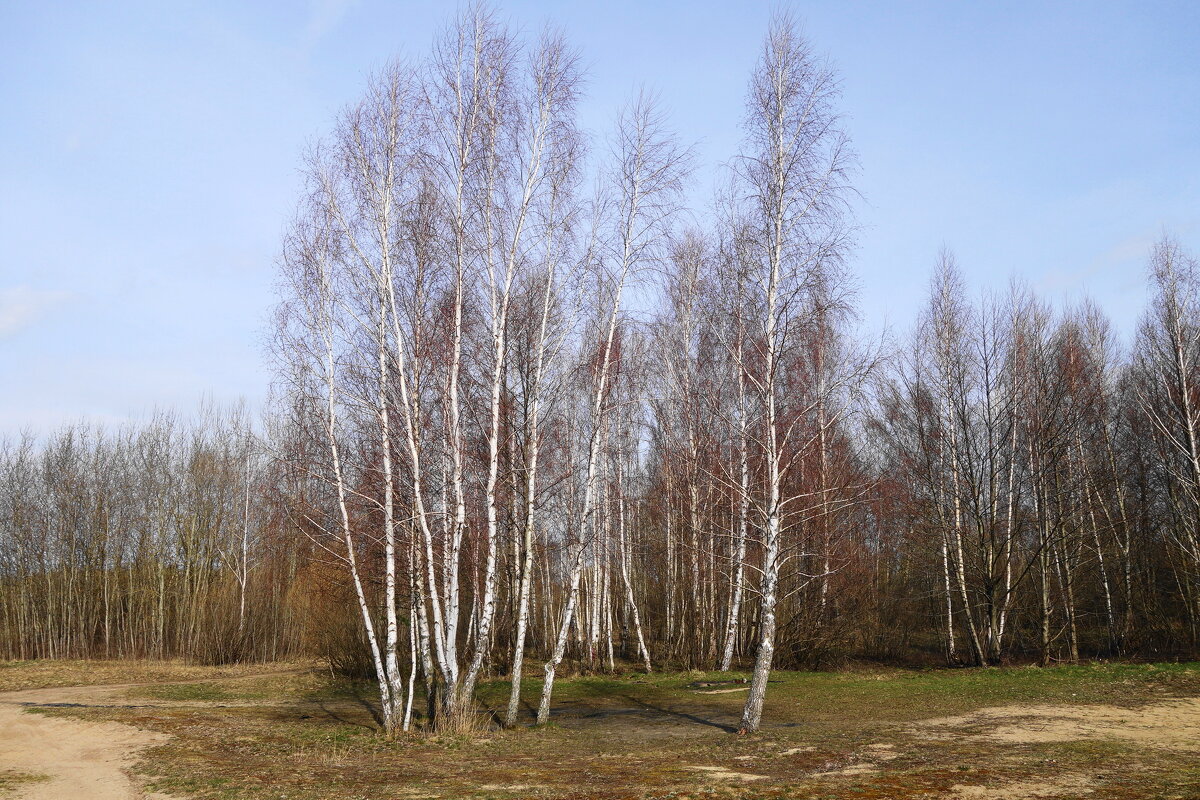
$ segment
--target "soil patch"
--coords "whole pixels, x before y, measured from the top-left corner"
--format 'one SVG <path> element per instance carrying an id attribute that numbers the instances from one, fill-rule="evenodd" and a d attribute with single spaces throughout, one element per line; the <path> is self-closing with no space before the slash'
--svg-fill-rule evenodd
<path id="1" fill-rule="evenodd" d="M 1100 739 L 1129 741 L 1148 746 L 1186 752 L 1200 752 L 1200 698 L 1185 698 L 1153 703 L 1136 709 L 1104 705 L 1063 706 L 1057 705 L 1016 705 L 986 708 L 970 714 L 927 720 L 920 724 L 921 728 L 948 729 L 937 733 L 942 737 L 957 737 L 965 734 L 1000 742 L 1015 744 L 1028 744 Z"/>
<path id="2" fill-rule="evenodd" d="M 152 800 L 165 796 L 146 793 L 130 775 L 130 769 L 143 749 L 166 742 L 168 736 L 123 724 L 56 717 L 26 711 L 41 708 L 82 708 L 97 707 L 131 709 L 146 707 L 114 702 L 142 683 L 29 689 L 0 693 L 0 761 L 13 775 L 30 776 L 34 779 L 13 780 L 14 797 L 23 800 L 63 800 L 67 798 L 87 798 L 91 800 Z M 226 681 L 264 675 L 242 673 L 216 679 Z"/>
<path id="3" fill-rule="evenodd" d="M 115 723 L 100 723 L 50 718 L 42 715 L 25 713 L 22 706 L 7 700 L 0 700 L 0 762 L 13 769 L 45 778 L 16 787 L 16 797 L 28 800 L 62 800 L 66 798 L 88 798 L 92 800 L 128 800 L 145 797 L 126 771 L 141 750 L 164 741 L 166 736 Z"/>

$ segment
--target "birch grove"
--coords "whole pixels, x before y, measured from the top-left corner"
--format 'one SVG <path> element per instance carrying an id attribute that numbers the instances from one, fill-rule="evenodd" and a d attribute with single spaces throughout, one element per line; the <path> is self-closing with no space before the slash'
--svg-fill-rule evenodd
<path id="1" fill-rule="evenodd" d="M 525 34 L 482 3 L 464 8 L 424 53 L 383 66 L 302 160 L 303 188 L 282 246 L 272 333 L 273 399 L 262 421 L 240 408 L 203 407 L 193 418 L 161 412 L 140 423 L 106 430 L 83 423 L 0 442 L 0 651 L 6 658 L 179 657 L 214 663 L 317 655 L 339 672 L 370 680 L 385 735 L 552 721 L 557 681 L 580 674 L 714 670 L 749 682 L 738 730 L 750 735 L 769 719 L 771 670 L 832 667 L 857 658 L 918 665 L 1076 662 L 1092 658 L 1195 655 L 1200 645 L 1200 267 L 1183 243 L 1166 236 L 1148 254 L 1149 305 L 1128 341 L 1093 303 L 1057 306 L 1015 281 L 1006 292 L 976 294 L 950 250 L 932 256 L 928 294 L 913 324 L 884 347 L 858 332 L 854 269 L 854 159 L 834 69 L 785 13 L 773 18 L 748 83 L 739 152 L 725 154 L 713 196 L 693 176 L 697 161 L 661 96 L 635 91 L 603 130 L 587 130 L 579 115 L 586 87 L 580 56 L 556 29 Z"/>

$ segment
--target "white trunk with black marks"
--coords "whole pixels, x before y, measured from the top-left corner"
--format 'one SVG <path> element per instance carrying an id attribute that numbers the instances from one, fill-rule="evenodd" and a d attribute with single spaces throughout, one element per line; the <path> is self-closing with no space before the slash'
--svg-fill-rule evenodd
<path id="1" fill-rule="evenodd" d="M 625 506 L 624 493 L 618 495 L 617 523 L 618 531 L 619 564 L 625 595 L 626 606 L 632 620 L 638 648 L 638 655 L 642 660 L 646 674 L 652 673 L 651 657 L 645 641 L 639 610 L 636 602 L 629 568 L 630 554 L 626 531 Z M 617 482 L 618 492 L 623 485 L 621 469 L 618 465 Z"/>
<path id="2" fill-rule="evenodd" d="M 520 694 L 533 574 L 533 552 L 536 517 L 541 434 L 540 420 L 543 376 L 547 349 L 547 336 L 555 278 L 552 258 L 547 272 L 537 339 L 534 373 L 532 384 L 533 397 L 527 424 L 527 456 L 522 537 L 519 551 L 520 565 L 517 583 L 517 608 L 511 672 L 511 687 L 504 723 L 507 728 L 515 725 L 519 711 Z"/>
<path id="3" fill-rule="evenodd" d="M 321 315 L 321 333 L 325 347 L 326 429 L 327 445 L 329 449 L 343 542 L 346 552 L 345 558 L 353 583 L 361 617 L 363 621 L 375 669 L 381 678 L 378 682 L 384 727 L 386 731 L 392 731 L 396 723 L 392 717 L 393 701 L 389 682 L 381 676 L 386 676 L 384 661 L 358 565 L 355 537 L 346 498 L 347 490 L 342 465 L 338 433 L 337 396 L 332 311 L 328 304 L 332 302 L 328 282 L 328 275 L 322 268 L 320 289 Z"/>
<path id="4" fill-rule="evenodd" d="M 953 403 L 953 386 L 947 382 L 946 392 L 947 406 L 946 416 L 950 435 L 949 447 L 950 451 L 952 519 L 951 536 L 951 558 L 957 589 L 964 613 L 968 638 L 976 665 L 982 666 L 986 659 L 975 621 L 975 612 L 970 600 L 965 561 L 963 523 L 963 498 L 964 484 L 959 447 L 959 427 Z"/>
<path id="5" fill-rule="evenodd" d="M 946 630 L 947 634 L 947 659 L 949 664 L 954 664 L 957 659 L 955 626 L 954 622 L 953 591 L 951 587 L 951 573 L 949 559 L 949 543 L 947 534 L 943 529 L 941 539 L 941 549 L 943 576 L 943 589 L 945 596 Z"/>
<path id="6" fill-rule="evenodd" d="M 775 653 L 781 566 L 784 560 L 788 513 L 820 513 L 820 507 L 798 508 L 807 490 L 792 486 L 793 468 L 815 443 L 801 440 L 797 420 L 810 417 L 831 389 L 824 381 L 816 389 L 818 397 L 798 398 L 785 379 L 791 365 L 813 342 L 800 333 L 822 327 L 828 270 L 845 244 L 840 183 L 848 166 L 845 135 L 839 129 L 833 107 L 838 92 L 832 74 L 820 64 L 790 18 L 785 13 L 774 18 L 751 83 L 746 124 L 752 149 L 739 164 L 750 242 L 745 264 L 749 275 L 737 279 L 755 288 L 753 341 L 758 363 L 746 373 L 756 390 L 759 421 L 754 427 L 764 476 L 755 514 L 762 520 L 762 570 L 755 669 L 740 726 L 741 733 L 755 732 L 761 724 L 767 684 Z"/>
<path id="7" fill-rule="evenodd" d="M 549 341 L 549 327 L 554 298 L 556 275 L 556 259 L 552 232 L 547 242 L 547 267 L 537 336 L 535 340 L 535 363 L 531 387 L 532 397 L 527 424 L 527 458 L 525 479 L 522 536 L 519 549 L 520 564 L 517 581 L 517 605 L 509 697 L 504 723 L 507 728 L 516 724 L 519 708 L 525 645 L 529 623 L 529 610 L 532 591 L 539 465 L 541 444 L 541 411 L 544 375 Z"/>
<path id="8" fill-rule="evenodd" d="M 763 535 L 763 562 L 760 595 L 759 637 L 751 686 L 739 727 L 740 733 L 753 733 L 759 729 L 775 649 L 776 615 L 781 524 L 781 464 L 782 458 L 777 403 L 777 371 L 783 332 L 778 330 L 777 308 L 783 262 L 783 247 L 785 231 L 785 196 L 781 188 L 786 170 L 782 163 L 786 152 L 783 120 L 778 119 L 773 130 L 777 137 L 772 154 L 777 188 L 776 206 L 770 220 L 772 239 L 769 268 L 762 288 L 766 302 L 763 331 L 764 367 L 760 387 L 764 397 L 764 458 L 766 470 Z M 772 75 L 778 113 L 783 114 L 786 75 Z"/>
<path id="9" fill-rule="evenodd" d="M 396 570 L 395 491 L 392 463 L 392 438 L 386 388 L 387 384 L 386 311 L 385 300 L 381 296 L 380 320 L 378 333 L 380 340 L 378 357 L 379 367 L 379 385 L 377 395 L 377 411 L 380 427 L 382 449 L 384 492 L 383 510 L 384 514 L 385 626 L 385 671 L 381 679 L 388 683 L 392 707 L 385 716 L 391 724 L 386 726 L 388 735 L 394 735 L 399 724 L 399 705 L 403 696 L 404 686 L 399 664 L 399 630 L 397 612 Z"/>
<path id="10" fill-rule="evenodd" d="M 548 722 L 556 671 L 564 656 L 578 600 L 580 577 L 586 551 L 594 540 L 598 527 L 596 517 L 597 477 L 600 464 L 601 442 L 608 414 L 607 406 L 616 332 L 622 309 L 622 298 L 630 275 L 636 269 L 651 236 L 669 213 L 664 206 L 675 197 L 683 167 L 682 158 L 668 138 L 664 138 L 658 128 L 659 122 L 652 102 L 642 96 L 622 117 L 617 132 L 620 142 L 620 171 L 617 181 L 621 196 L 619 227 L 613 241 L 619 248 L 600 361 L 590 402 L 590 431 L 583 503 L 579 517 L 580 533 L 571 562 L 566 608 L 559 624 L 553 653 L 544 666 L 545 677 L 538 712 L 538 723 Z"/>
<path id="11" fill-rule="evenodd" d="M 511 685 L 509 698 L 504 721 L 506 727 L 515 726 L 519 710 L 521 683 L 523 672 L 524 652 L 528 626 L 533 564 L 533 535 L 535 519 L 533 489 L 537 455 L 535 451 L 531 459 L 530 475 L 527 485 L 528 496 L 522 538 L 522 549 L 518 585 L 518 603 L 510 681 Z"/>
<path id="12" fill-rule="evenodd" d="M 725 636 L 719 670 L 726 671 L 731 668 L 738 638 L 744 587 L 745 566 L 750 519 L 750 497 L 749 440 L 747 428 L 746 393 L 746 381 L 743 365 L 742 335 L 739 330 L 737 350 L 734 366 L 737 376 L 738 442 L 738 470 L 739 480 L 737 501 L 738 505 L 730 596 L 727 612 Z"/>
<path id="13" fill-rule="evenodd" d="M 776 629 L 776 610 L 778 586 L 780 539 L 779 491 L 768 486 L 768 513 L 764 528 L 764 548 L 758 645 L 754 669 L 749 692 L 739 727 L 739 732 L 750 733 L 757 731 L 760 727 L 768 682 L 773 663 Z M 775 468 L 769 467 L 769 472 L 776 472 Z"/>
<path id="14" fill-rule="evenodd" d="M 567 603 L 558 630 L 551 658 L 544 665 L 544 682 L 537 715 L 538 725 L 549 721 L 550 705 L 557 668 L 565 656 L 566 648 L 579 597 L 580 582 L 586 552 L 596 533 L 595 508 L 596 482 L 600 459 L 600 449 L 604 419 L 604 401 L 606 397 L 612 352 L 628 266 L 626 264 L 618 281 L 609 315 L 600 368 L 591 405 L 592 428 L 580 521 L 581 532 L 571 562 Z"/>

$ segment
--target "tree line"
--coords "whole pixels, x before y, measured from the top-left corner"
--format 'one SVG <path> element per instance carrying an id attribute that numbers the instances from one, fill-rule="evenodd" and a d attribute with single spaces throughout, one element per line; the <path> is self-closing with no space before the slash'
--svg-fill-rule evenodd
<path id="1" fill-rule="evenodd" d="M 285 658 L 297 652 L 303 614 L 293 599 L 303 551 L 272 532 L 281 529 L 265 489 L 271 481 L 271 457 L 243 407 L 221 409 L 208 405 L 190 422 L 162 412 L 144 424 L 108 430 L 85 424 L 69 425 L 41 439 L 30 432 L 0 443 L 0 658 L 187 658 L 208 663 Z"/>
<path id="2" fill-rule="evenodd" d="M 748 85 L 742 140 L 704 214 L 685 208 L 693 157 L 652 95 L 636 94 L 598 147 L 579 128 L 577 109 L 584 87 L 579 56 L 554 29 L 523 37 L 485 6 L 471 6 L 444 29 L 425 58 L 388 64 L 304 159 L 305 188 L 284 243 L 272 351 L 278 371 L 268 425 L 256 436 L 242 418 L 164 433 L 161 421 L 111 437 L 70 428 L 42 444 L 12 443 L 3 457 L 3 645 L 11 655 L 172 654 L 242 658 L 312 651 L 377 680 L 383 727 L 394 735 L 417 718 L 449 728 L 468 716 L 479 680 L 501 675 L 511 682 L 504 724 L 518 723 L 523 675 L 542 677 L 536 720 L 545 723 L 560 670 L 751 669 L 742 731 L 758 729 L 771 668 L 832 665 L 847 658 L 968 664 L 1194 654 L 1200 641 L 1200 270 L 1179 244 L 1165 237 L 1149 255 L 1150 304 L 1128 348 L 1092 304 L 1058 310 L 1023 287 L 973 300 L 950 252 L 937 259 L 927 302 L 908 336 L 886 347 L 859 334 L 851 270 L 854 153 L 838 112 L 838 78 L 785 14 L 773 19 Z"/>

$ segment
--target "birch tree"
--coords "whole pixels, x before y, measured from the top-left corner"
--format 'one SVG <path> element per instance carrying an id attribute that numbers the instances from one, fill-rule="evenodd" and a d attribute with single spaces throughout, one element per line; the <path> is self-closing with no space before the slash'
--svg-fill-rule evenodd
<path id="1" fill-rule="evenodd" d="M 767 684 L 774 657 L 780 572 L 786 516 L 802 502 L 802 496 L 785 496 L 785 483 L 801 448 L 795 416 L 786 415 L 781 391 L 788 352 L 795 347 L 809 312 L 813 277 L 839 260 L 846 244 L 844 207 L 851 156 L 846 135 L 841 131 L 834 105 L 839 95 L 834 74 L 816 55 L 789 16 L 777 15 L 772 21 L 748 91 L 745 151 L 734 164 L 744 204 L 745 233 L 750 237 L 745 274 L 752 290 L 750 302 L 761 309 L 751 322 L 754 351 L 743 361 L 754 391 L 760 419 L 757 445 L 763 464 L 763 489 L 754 499 L 762 536 L 759 631 L 753 678 L 739 729 L 743 733 L 755 732 L 760 725 Z"/>
<path id="2" fill-rule="evenodd" d="M 678 207 L 679 197 L 688 165 L 688 156 L 666 129 L 664 115 L 650 96 L 641 93 L 621 114 L 616 125 L 607 181 L 612 201 L 598 211 L 598 223 L 605 227 L 593 256 L 601 295 L 599 351 L 590 379 L 586 460 L 581 466 L 582 500 L 577 517 L 580 530 L 568 556 L 567 600 L 559 622 L 551 658 L 545 663 L 543 688 L 537 716 L 540 725 L 548 721 L 556 671 L 564 656 L 579 597 L 580 578 L 588 548 L 597 536 L 598 473 L 601 462 L 602 435 L 610 410 L 610 384 L 617 334 L 623 311 L 622 301 L 629 281 L 661 255 L 662 237 Z"/>
<path id="3" fill-rule="evenodd" d="M 1200 266 L 1176 241 L 1165 237 L 1152 250 L 1149 271 L 1152 294 L 1150 307 L 1138 331 L 1137 371 L 1144 381 L 1137 390 L 1139 402 L 1160 443 L 1163 471 L 1170 486 L 1169 499 L 1172 517 L 1168 532 L 1182 559 L 1184 578 L 1179 589 L 1185 598 L 1194 639 L 1200 630 L 1200 322 Z"/>

